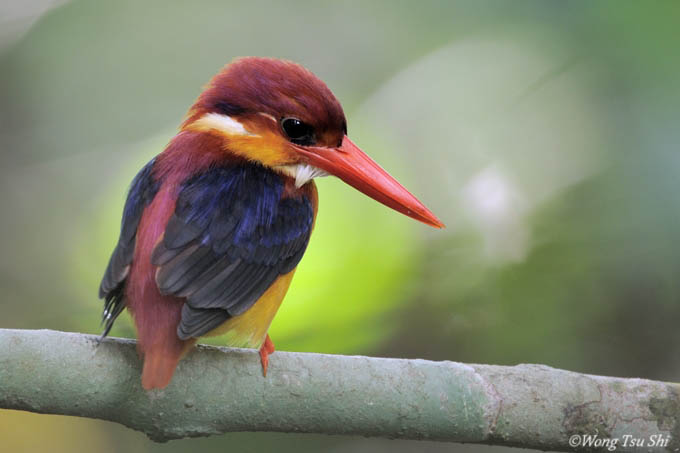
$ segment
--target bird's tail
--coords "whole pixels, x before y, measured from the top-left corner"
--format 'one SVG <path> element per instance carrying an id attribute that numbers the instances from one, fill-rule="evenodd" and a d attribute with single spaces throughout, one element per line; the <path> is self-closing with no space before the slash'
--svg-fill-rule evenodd
<path id="1" fill-rule="evenodd" d="M 145 390 L 158 389 L 165 388 L 170 382 L 173 376 L 175 370 L 180 360 L 190 349 L 195 344 L 196 340 L 194 339 L 183 341 L 176 337 L 176 341 L 158 343 L 151 345 L 143 350 L 144 362 L 142 376 L 142 385 Z"/>

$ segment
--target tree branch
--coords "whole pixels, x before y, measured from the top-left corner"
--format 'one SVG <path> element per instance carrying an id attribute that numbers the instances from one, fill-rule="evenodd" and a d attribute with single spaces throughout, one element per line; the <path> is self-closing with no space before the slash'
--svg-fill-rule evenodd
<path id="1" fill-rule="evenodd" d="M 144 433 L 156 441 L 211 435 L 235 431 L 269 431 L 338 434 L 479 443 L 565 451 L 573 451 L 568 442 L 571 435 L 589 434 L 620 439 L 617 451 L 630 450 L 622 445 L 624 435 L 648 440 L 653 434 L 668 440 L 667 450 L 676 452 L 680 445 L 680 385 L 637 379 L 625 379 L 579 374 L 538 365 L 521 365 L 513 367 L 301 353 L 277 352 L 271 356 L 268 377 L 262 377 L 259 357 L 254 351 L 200 346 L 181 362 L 171 384 L 164 390 L 145 392 L 140 386 L 140 364 L 133 340 L 107 339 L 98 346 L 94 336 L 52 331 L 0 330 L 0 408 L 89 417 L 117 422 Z"/>

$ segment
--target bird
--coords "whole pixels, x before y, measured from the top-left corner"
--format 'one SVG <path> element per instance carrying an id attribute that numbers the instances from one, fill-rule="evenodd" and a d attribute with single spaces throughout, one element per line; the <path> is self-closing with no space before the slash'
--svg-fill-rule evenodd
<path id="1" fill-rule="evenodd" d="M 317 213 L 318 196 L 314 178 L 333 175 L 373 199 L 405 215 L 438 229 L 445 226 L 434 214 L 349 139 L 343 107 L 325 83 L 303 66 L 286 60 L 260 57 L 243 57 L 226 64 L 208 83 L 188 112 L 175 135 L 160 154 L 149 161 L 132 180 L 123 209 L 120 234 L 101 282 L 98 296 L 104 300 L 102 341 L 109 333 L 117 317 L 127 308 L 136 327 L 138 352 L 143 361 L 141 384 L 145 390 L 165 388 L 171 381 L 177 365 L 201 337 L 226 334 L 228 346 L 258 349 L 263 373 L 266 378 L 270 355 L 275 349 L 268 332 L 310 240 Z"/>

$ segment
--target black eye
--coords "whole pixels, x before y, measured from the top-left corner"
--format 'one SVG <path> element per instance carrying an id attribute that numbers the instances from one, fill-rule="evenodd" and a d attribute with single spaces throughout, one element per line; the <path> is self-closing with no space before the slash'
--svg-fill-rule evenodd
<path id="1" fill-rule="evenodd" d="M 281 124 L 283 130 L 291 142 L 301 145 L 310 145 L 314 144 L 314 137 L 313 128 L 309 125 L 296 118 L 283 118 Z"/>

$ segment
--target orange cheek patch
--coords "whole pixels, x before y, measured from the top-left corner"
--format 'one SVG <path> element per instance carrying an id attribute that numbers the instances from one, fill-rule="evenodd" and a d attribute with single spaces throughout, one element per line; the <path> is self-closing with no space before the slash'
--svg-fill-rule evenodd
<path id="1" fill-rule="evenodd" d="M 299 159 L 289 145 L 288 141 L 278 134 L 278 125 L 273 117 L 259 115 L 255 117 L 237 120 L 228 116 L 211 113 L 202 116 L 190 123 L 185 125 L 184 129 L 211 134 L 217 136 L 222 139 L 224 148 L 233 154 L 269 167 L 274 167 L 296 163 Z"/>
<path id="2" fill-rule="evenodd" d="M 285 165 L 295 161 L 295 156 L 287 148 L 287 143 L 277 136 L 271 133 L 266 133 L 256 136 L 231 136 L 225 137 L 225 146 L 233 153 L 243 157 L 251 161 L 270 167 Z"/>

